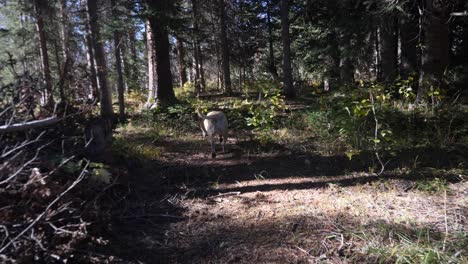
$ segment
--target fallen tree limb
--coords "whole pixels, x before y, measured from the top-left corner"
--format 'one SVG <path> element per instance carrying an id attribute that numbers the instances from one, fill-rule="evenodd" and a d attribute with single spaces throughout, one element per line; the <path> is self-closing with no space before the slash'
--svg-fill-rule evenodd
<path id="1" fill-rule="evenodd" d="M 31 122 L 20 123 L 8 125 L 0 126 L 0 133 L 7 133 L 12 132 L 23 131 L 31 129 L 43 127 L 55 124 L 59 122 L 60 120 L 57 116 L 53 116 L 51 117 L 39 120 L 29 121 Z"/>

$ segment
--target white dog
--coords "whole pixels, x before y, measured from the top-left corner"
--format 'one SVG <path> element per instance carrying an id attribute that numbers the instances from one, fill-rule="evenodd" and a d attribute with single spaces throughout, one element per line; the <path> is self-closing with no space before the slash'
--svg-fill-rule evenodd
<path id="1" fill-rule="evenodd" d="M 228 127 L 228 122 L 226 117 L 224 113 L 220 111 L 214 111 L 210 112 L 206 115 L 203 115 L 199 109 L 197 109 L 197 113 L 200 119 L 200 125 L 202 132 L 203 138 L 205 138 L 207 134 L 210 138 L 211 146 L 211 154 L 212 158 L 216 158 L 215 143 L 215 136 L 217 133 L 220 137 L 220 141 L 222 145 L 223 154 L 225 150 L 225 143 L 227 139 Z"/>

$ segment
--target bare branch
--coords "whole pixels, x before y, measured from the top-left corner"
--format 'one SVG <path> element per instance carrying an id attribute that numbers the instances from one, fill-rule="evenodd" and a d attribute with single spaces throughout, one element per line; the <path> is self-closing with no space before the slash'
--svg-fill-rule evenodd
<path id="1" fill-rule="evenodd" d="M 44 211 L 40 214 L 22 231 L 4 246 L 0 249 L 0 254 L 3 252 L 12 244 L 19 238 L 25 234 L 27 232 L 43 217 L 50 209 L 53 206 L 67 193 L 71 190 L 82 181 L 85 175 L 86 170 L 89 165 L 89 160 L 78 177 L 75 180 L 66 190 L 59 195 L 46 207 Z"/>
<path id="2" fill-rule="evenodd" d="M 40 151 L 47 146 L 51 144 L 52 144 L 53 141 L 52 141 L 38 148 L 34 157 L 27 162 L 23 164 L 23 166 L 16 171 L 16 172 L 11 175 L 6 179 L 0 182 L 0 186 L 1 185 L 5 183 L 6 183 L 16 176 L 30 164 L 37 159 L 38 156 Z"/>

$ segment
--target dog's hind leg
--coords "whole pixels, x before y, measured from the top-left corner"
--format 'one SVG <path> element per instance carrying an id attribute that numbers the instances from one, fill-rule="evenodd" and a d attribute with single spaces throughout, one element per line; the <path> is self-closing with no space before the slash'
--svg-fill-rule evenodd
<path id="1" fill-rule="evenodd" d="M 224 154 L 225 152 L 225 144 L 227 139 L 227 135 L 225 134 L 224 134 L 220 136 L 220 140 L 222 144 L 222 150 Z"/>
<path id="2" fill-rule="evenodd" d="M 211 150 L 211 154 L 212 158 L 216 158 L 215 145 L 215 139 L 213 135 L 211 137 L 210 135 Z"/>

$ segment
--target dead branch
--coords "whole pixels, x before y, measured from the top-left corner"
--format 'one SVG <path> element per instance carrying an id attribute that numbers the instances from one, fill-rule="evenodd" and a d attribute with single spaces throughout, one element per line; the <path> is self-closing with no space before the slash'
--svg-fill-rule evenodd
<path id="1" fill-rule="evenodd" d="M 16 236 L 12 239 L 4 246 L 0 249 L 0 254 L 3 252 L 12 244 L 37 224 L 38 221 L 47 214 L 50 209 L 51 208 L 66 194 L 82 181 L 85 175 L 85 173 L 88 167 L 90 162 L 88 161 L 83 169 L 80 174 L 70 186 L 53 200 L 45 209 L 42 213 L 37 216 L 27 227 Z"/>
<path id="2" fill-rule="evenodd" d="M 468 12 L 466 11 L 462 12 L 453 12 L 449 15 L 454 16 L 468 16 Z"/>
<path id="3" fill-rule="evenodd" d="M 218 195 L 208 197 L 207 199 L 219 198 L 220 197 L 235 195 L 234 196 L 240 195 L 241 192 L 228 192 L 226 193 L 222 193 Z"/>
<path id="4" fill-rule="evenodd" d="M 49 145 L 53 143 L 53 141 L 52 141 L 45 144 L 37 149 L 34 157 L 22 165 L 16 172 L 11 175 L 6 179 L 0 182 L 0 186 L 1 185 L 6 183 L 15 177 L 22 171 L 30 164 L 36 160 L 41 150 Z"/>
<path id="5" fill-rule="evenodd" d="M 1 156 L 1 158 L 5 158 L 6 157 L 12 153 L 21 149 L 33 143 L 38 142 L 40 138 L 44 135 L 46 131 L 42 131 L 36 138 L 37 139 L 31 140 L 26 140 L 18 146 L 13 147 L 12 149 L 6 152 L 6 147 L 4 150 Z"/>
<path id="6" fill-rule="evenodd" d="M 0 126 L 0 133 L 7 133 L 11 132 L 24 131 L 36 128 L 40 128 L 58 123 L 61 120 L 56 116 L 54 114 L 54 116 L 47 118 L 39 120 L 29 121 L 31 122 L 20 123 L 8 125 Z"/>

